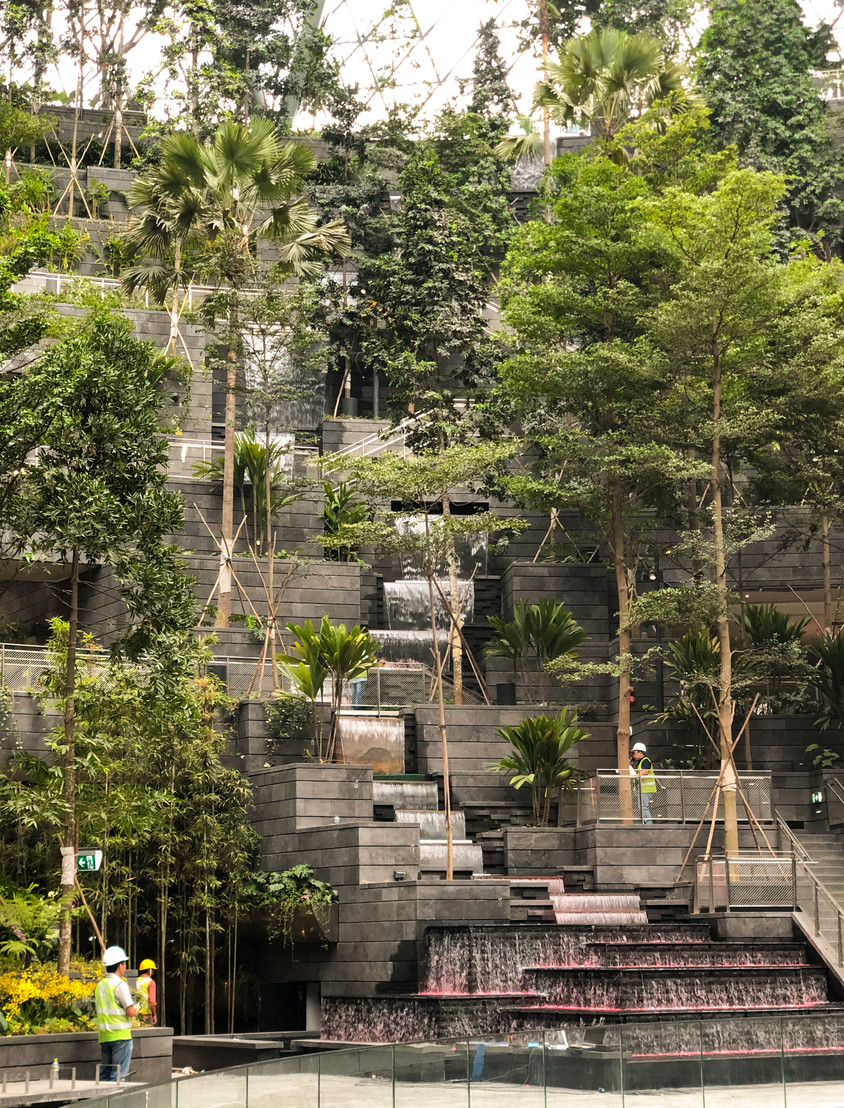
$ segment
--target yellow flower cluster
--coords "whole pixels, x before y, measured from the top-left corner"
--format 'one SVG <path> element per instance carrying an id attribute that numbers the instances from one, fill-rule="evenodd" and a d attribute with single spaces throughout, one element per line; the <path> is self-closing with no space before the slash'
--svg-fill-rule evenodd
<path id="1" fill-rule="evenodd" d="M 77 977 L 70 978 L 59 973 L 54 966 L 38 964 L 28 968 L 8 970 L 0 974 L 0 1008 L 8 1018 L 21 1013 L 27 1005 L 34 1001 L 39 1006 L 49 1006 L 52 1010 L 69 1009 L 92 996 L 99 974 L 86 967 Z"/>

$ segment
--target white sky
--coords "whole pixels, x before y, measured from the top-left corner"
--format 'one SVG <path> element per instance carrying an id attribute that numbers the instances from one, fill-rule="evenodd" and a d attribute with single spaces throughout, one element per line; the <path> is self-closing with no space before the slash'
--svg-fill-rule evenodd
<path id="1" fill-rule="evenodd" d="M 335 41 L 335 55 L 341 63 L 346 84 L 359 83 L 362 97 L 369 103 L 372 118 L 382 117 L 388 104 L 405 102 L 417 105 L 423 118 L 431 118 L 458 94 L 458 78 L 470 78 L 479 25 L 494 17 L 500 29 L 501 53 L 510 68 L 510 85 L 519 98 L 519 110 L 528 113 L 533 87 L 537 79 L 538 58 L 536 50 L 518 55 L 514 25 L 524 19 L 536 0 L 412 0 L 389 4 L 395 15 L 383 18 L 390 0 L 325 0 L 323 27 Z M 800 0 L 808 25 L 815 27 L 822 18 L 835 23 L 836 36 L 844 34 L 843 0 Z M 130 74 L 133 83 L 150 70 L 157 70 L 161 40 L 149 35 L 131 59 Z M 56 84 L 71 93 L 75 83 L 74 67 L 64 64 L 57 75 Z M 395 86 L 382 92 L 370 92 L 378 78 L 391 77 Z M 304 130 L 321 121 L 300 115 L 295 124 Z"/>

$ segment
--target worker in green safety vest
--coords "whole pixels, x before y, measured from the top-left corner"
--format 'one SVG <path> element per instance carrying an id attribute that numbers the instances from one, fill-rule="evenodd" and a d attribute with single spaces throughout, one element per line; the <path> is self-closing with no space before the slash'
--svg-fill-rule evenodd
<path id="1" fill-rule="evenodd" d="M 131 1036 L 132 1020 L 137 1014 L 137 1008 L 125 977 L 128 966 L 128 956 L 120 946 L 111 946 L 105 950 L 102 960 L 107 975 L 98 983 L 94 994 L 97 1030 L 101 1051 L 101 1079 L 107 1081 L 116 1081 L 123 1078 L 128 1074 L 133 1045 Z"/>
<path id="2" fill-rule="evenodd" d="M 652 761 L 647 755 L 645 743 L 638 742 L 633 745 L 631 756 L 631 773 L 638 778 L 642 819 L 644 824 L 653 824 L 653 818 L 650 808 L 651 799 L 657 791 L 657 784 Z"/>

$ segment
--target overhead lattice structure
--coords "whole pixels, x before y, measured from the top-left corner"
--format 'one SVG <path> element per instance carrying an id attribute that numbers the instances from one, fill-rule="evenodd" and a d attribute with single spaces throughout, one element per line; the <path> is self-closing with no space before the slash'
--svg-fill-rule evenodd
<path id="1" fill-rule="evenodd" d="M 519 52 L 515 26 L 527 17 L 531 0 L 400 0 L 385 7 L 386 0 L 322 0 L 321 24 L 335 43 L 333 53 L 340 66 L 345 84 L 358 84 L 360 97 L 373 115 L 384 116 L 393 105 L 408 104 L 422 117 L 431 118 L 459 93 L 459 79 L 470 77 L 481 24 L 494 18 L 500 35 L 502 56 L 512 69 L 513 87 L 518 94 L 533 87 L 537 63 L 531 56 Z"/>

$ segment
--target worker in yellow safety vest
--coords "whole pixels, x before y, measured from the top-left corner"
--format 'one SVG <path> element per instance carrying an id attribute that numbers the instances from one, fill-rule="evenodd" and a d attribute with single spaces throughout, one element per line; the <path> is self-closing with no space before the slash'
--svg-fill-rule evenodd
<path id="1" fill-rule="evenodd" d="M 152 975 L 157 969 L 155 962 L 148 958 L 141 961 L 139 968 L 142 975 L 138 977 L 136 984 L 137 1003 L 139 1016 L 144 1023 L 154 1026 L 157 1022 L 157 1006 L 156 985 Z"/>
<path id="2" fill-rule="evenodd" d="M 652 761 L 647 755 L 645 743 L 638 742 L 633 745 L 631 756 L 631 774 L 638 777 L 642 820 L 644 824 L 653 824 L 653 817 L 650 808 L 651 799 L 657 791 L 657 784 Z"/>
<path id="3" fill-rule="evenodd" d="M 128 956 L 120 946 L 111 946 L 105 950 L 102 960 L 107 975 L 96 986 L 94 995 L 97 1031 L 101 1050 L 101 1078 L 106 1081 L 115 1081 L 128 1075 L 133 1046 L 131 1037 L 132 1019 L 138 1011 L 125 977 L 128 966 Z"/>

